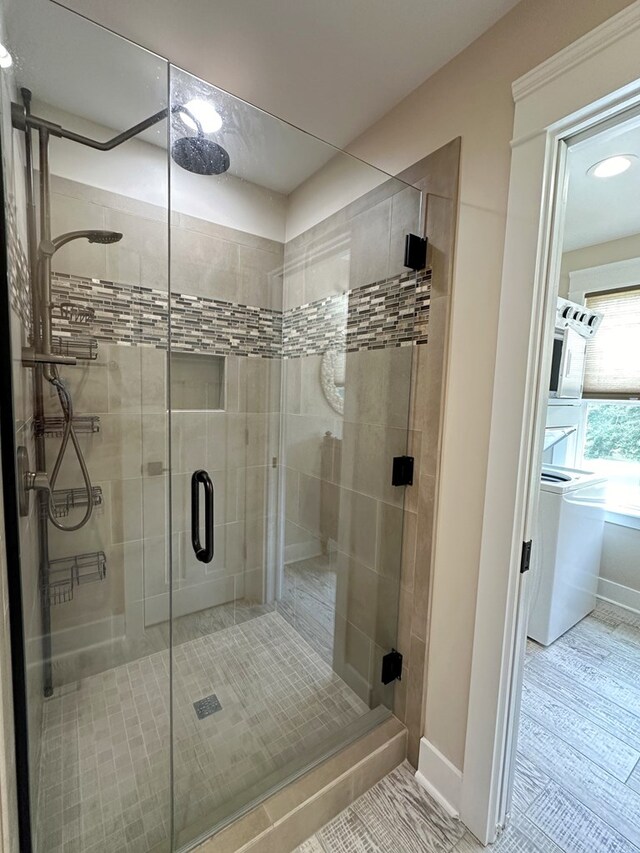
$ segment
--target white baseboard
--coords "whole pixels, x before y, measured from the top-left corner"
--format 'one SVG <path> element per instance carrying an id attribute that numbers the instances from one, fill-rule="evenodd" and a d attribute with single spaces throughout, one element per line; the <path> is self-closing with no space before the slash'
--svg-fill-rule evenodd
<path id="1" fill-rule="evenodd" d="M 423 736 L 420 743 L 418 769 L 415 775 L 416 780 L 445 810 L 448 814 L 455 818 L 459 817 L 459 808 L 462 785 L 462 773 Z"/>
<path id="2" fill-rule="evenodd" d="M 631 588 L 600 577 L 598 584 L 597 595 L 600 599 L 634 612 L 640 614 L 640 592 Z"/>

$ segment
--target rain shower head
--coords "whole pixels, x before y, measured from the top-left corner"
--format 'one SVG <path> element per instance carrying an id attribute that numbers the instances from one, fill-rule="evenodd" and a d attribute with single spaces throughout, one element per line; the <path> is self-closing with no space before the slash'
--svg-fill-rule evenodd
<path id="1" fill-rule="evenodd" d="M 205 136 L 201 122 L 188 106 L 182 105 L 174 105 L 171 110 L 172 114 L 180 115 L 184 123 L 187 116 L 189 126 L 196 128 L 197 135 L 176 138 L 171 147 L 171 155 L 174 162 L 182 168 L 192 173 L 200 175 L 218 175 L 228 171 L 230 164 L 230 158 L 228 152 L 220 145 Z"/>
<path id="2" fill-rule="evenodd" d="M 227 171 L 230 164 L 229 153 L 222 147 L 200 133 L 196 136 L 179 138 L 173 142 L 171 150 L 172 158 L 176 164 L 188 171 L 200 175 L 218 175 Z"/>
<path id="3" fill-rule="evenodd" d="M 87 239 L 89 243 L 106 244 L 118 243 L 122 239 L 123 234 L 119 232 L 103 230 L 79 230 L 77 231 L 67 232 L 47 242 L 42 242 L 39 247 L 39 252 L 43 255 L 50 257 L 59 249 L 64 245 L 76 239 Z"/>

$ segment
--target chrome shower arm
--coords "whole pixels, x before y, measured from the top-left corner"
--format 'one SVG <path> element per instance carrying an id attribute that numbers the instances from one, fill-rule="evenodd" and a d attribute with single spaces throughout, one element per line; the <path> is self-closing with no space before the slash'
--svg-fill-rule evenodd
<path id="1" fill-rule="evenodd" d="M 113 149 L 163 120 L 169 115 L 180 113 L 188 115 L 195 125 L 199 136 L 204 136 L 201 124 L 189 110 L 181 104 L 165 108 L 128 129 L 105 141 L 100 141 L 66 129 L 60 125 L 43 118 L 27 113 L 23 105 L 13 102 L 11 108 L 12 124 L 14 128 L 24 131 L 28 128 L 47 132 L 52 136 L 64 138 L 100 151 L 109 151 Z"/>

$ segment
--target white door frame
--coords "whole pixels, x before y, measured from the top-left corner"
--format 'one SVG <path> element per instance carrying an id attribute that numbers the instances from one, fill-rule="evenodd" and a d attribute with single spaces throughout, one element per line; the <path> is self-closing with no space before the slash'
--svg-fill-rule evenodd
<path id="1" fill-rule="evenodd" d="M 554 221 L 555 198 L 563 196 L 565 139 L 640 104 L 640 0 L 633 4 L 514 83 L 515 115 L 493 401 L 466 741 L 459 810 L 461 819 L 484 844 L 494 841 L 508 807 L 510 784 L 502 784 L 512 776 L 509 745 L 517 725 L 525 635 L 524 620 L 518 616 L 528 577 L 519 573 L 522 543 L 534 536 L 542 432 L 549 388 L 543 378 L 548 375 L 560 259 L 555 249 L 559 220 Z"/>

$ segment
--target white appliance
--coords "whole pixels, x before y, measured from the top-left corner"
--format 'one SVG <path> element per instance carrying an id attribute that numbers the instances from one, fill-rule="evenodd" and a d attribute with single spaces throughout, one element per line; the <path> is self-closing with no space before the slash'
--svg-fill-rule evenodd
<path id="1" fill-rule="evenodd" d="M 594 609 L 600 566 L 604 521 L 604 496 L 606 479 L 591 472 L 557 466 L 543 465 L 541 477 L 538 528 L 534 542 L 533 586 L 528 626 L 529 637 L 546 646 L 563 634 Z"/>
<path id="2" fill-rule="evenodd" d="M 557 305 L 549 391 L 551 399 L 579 399 L 582 393 L 586 345 L 587 340 L 595 334 L 602 320 L 602 314 L 559 297 Z"/>
<path id="3" fill-rule="evenodd" d="M 544 437 L 542 463 L 550 465 L 559 465 L 565 467 L 575 467 L 578 454 L 578 438 L 583 416 L 582 400 L 556 400 L 548 404 Z"/>

